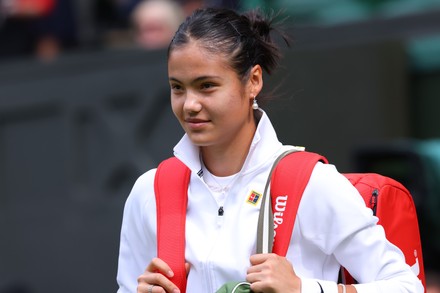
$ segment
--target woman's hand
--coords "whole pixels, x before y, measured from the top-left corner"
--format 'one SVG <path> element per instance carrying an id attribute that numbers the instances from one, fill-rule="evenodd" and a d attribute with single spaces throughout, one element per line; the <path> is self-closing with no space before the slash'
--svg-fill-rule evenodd
<path id="1" fill-rule="evenodd" d="M 147 267 L 144 273 L 138 277 L 138 282 L 137 293 L 176 293 L 180 292 L 179 288 L 173 283 L 168 279 L 173 277 L 174 274 L 170 267 L 162 260 L 158 258 L 154 258 Z M 189 271 L 189 264 L 186 262 L 185 266 L 187 270 L 187 274 Z"/>
<path id="2" fill-rule="evenodd" d="M 248 270 L 246 280 L 251 283 L 251 289 L 255 292 L 270 292 L 274 293 L 278 292 L 287 293 L 301 293 L 301 280 L 295 273 L 291 263 L 285 258 L 272 253 L 270 254 L 257 254 L 250 257 L 251 266 Z"/>

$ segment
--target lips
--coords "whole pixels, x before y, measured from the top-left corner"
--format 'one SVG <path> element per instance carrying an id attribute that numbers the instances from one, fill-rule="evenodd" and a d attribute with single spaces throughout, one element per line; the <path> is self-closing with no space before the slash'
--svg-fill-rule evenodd
<path id="1" fill-rule="evenodd" d="M 192 129 L 197 130 L 202 128 L 211 121 L 202 119 L 194 118 L 188 118 L 184 120 L 186 121 L 185 122 L 190 129 Z"/>

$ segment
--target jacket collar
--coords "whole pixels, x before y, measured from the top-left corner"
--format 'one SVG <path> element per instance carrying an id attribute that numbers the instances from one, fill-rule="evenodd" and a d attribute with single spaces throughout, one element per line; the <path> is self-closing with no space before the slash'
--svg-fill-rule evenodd
<path id="1" fill-rule="evenodd" d="M 252 141 L 251 146 L 243 167 L 241 174 L 245 174 L 251 172 L 265 164 L 269 161 L 273 161 L 274 156 L 279 152 L 282 146 L 277 137 L 275 130 L 266 113 L 262 110 L 260 110 L 262 114 L 257 126 L 257 128 Z M 193 173 L 197 173 L 201 170 L 200 153 L 199 147 L 193 145 L 186 133 L 174 148 L 174 155 L 187 166 L 188 166 Z"/>

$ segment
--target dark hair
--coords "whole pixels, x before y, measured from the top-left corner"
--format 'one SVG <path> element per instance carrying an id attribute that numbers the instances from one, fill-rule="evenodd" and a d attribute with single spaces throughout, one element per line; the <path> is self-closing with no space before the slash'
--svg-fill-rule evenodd
<path id="1" fill-rule="evenodd" d="M 188 43 L 192 40 L 201 41 L 202 46 L 207 50 L 213 53 L 222 54 L 229 58 L 231 67 L 235 70 L 240 78 L 245 78 L 253 66 L 259 64 L 270 75 L 277 66 L 281 56 L 280 49 L 273 41 L 270 35 L 271 31 L 274 30 L 273 23 L 274 17 L 266 17 L 258 10 L 254 10 L 240 15 L 232 10 L 219 8 L 206 8 L 204 9 L 198 9 L 181 24 L 172 40 L 168 49 L 168 57 L 173 50 Z M 288 38 L 279 31 L 281 35 L 288 45 Z"/>

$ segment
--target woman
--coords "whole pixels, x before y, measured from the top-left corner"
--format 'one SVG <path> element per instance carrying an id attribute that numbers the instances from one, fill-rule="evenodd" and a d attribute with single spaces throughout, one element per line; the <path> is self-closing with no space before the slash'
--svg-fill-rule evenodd
<path id="1" fill-rule="evenodd" d="M 285 146 L 280 143 L 267 115 L 258 106 L 263 85 L 263 70 L 270 74 L 276 67 L 281 53 L 268 35 L 272 29 L 271 22 L 256 12 L 240 15 L 232 11 L 219 9 L 205 9 L 197 11 L 180 26 L 169 47 L 168 68 L 172 109 L 186 133 L 174 149 L 174 154 L 191 169 L 186 220 L 186 257 L 188 273 L 187 293 L 215 292 L 223 283 L 233 280 L 248 280 L 254 292 L 419 292 L 420 282 L 405 263 L 400 251 L 386 240 L 382 228 L 376 225 L 377 220 L 366 207 L 356 190 L 332 165 L 317 164 L 303 195 L 287 256 L 281 257 L 274 254 L 255 254 L 256 224 L 260 207 L 246 202 L 253 190 L 262 193 L 270 169 L 276 157 L 291 146 Z M 156 257 L 156 211 L 153 185 L 155 170 L 150 170 L 138 179 L 126 203 L 122 228 L 118 275 L 119 292 L 180 292 L 168 278 L 173 274 L 167 263 Z M 345 286 L 336 284 L 341 263 L 363 284 Z"/>

